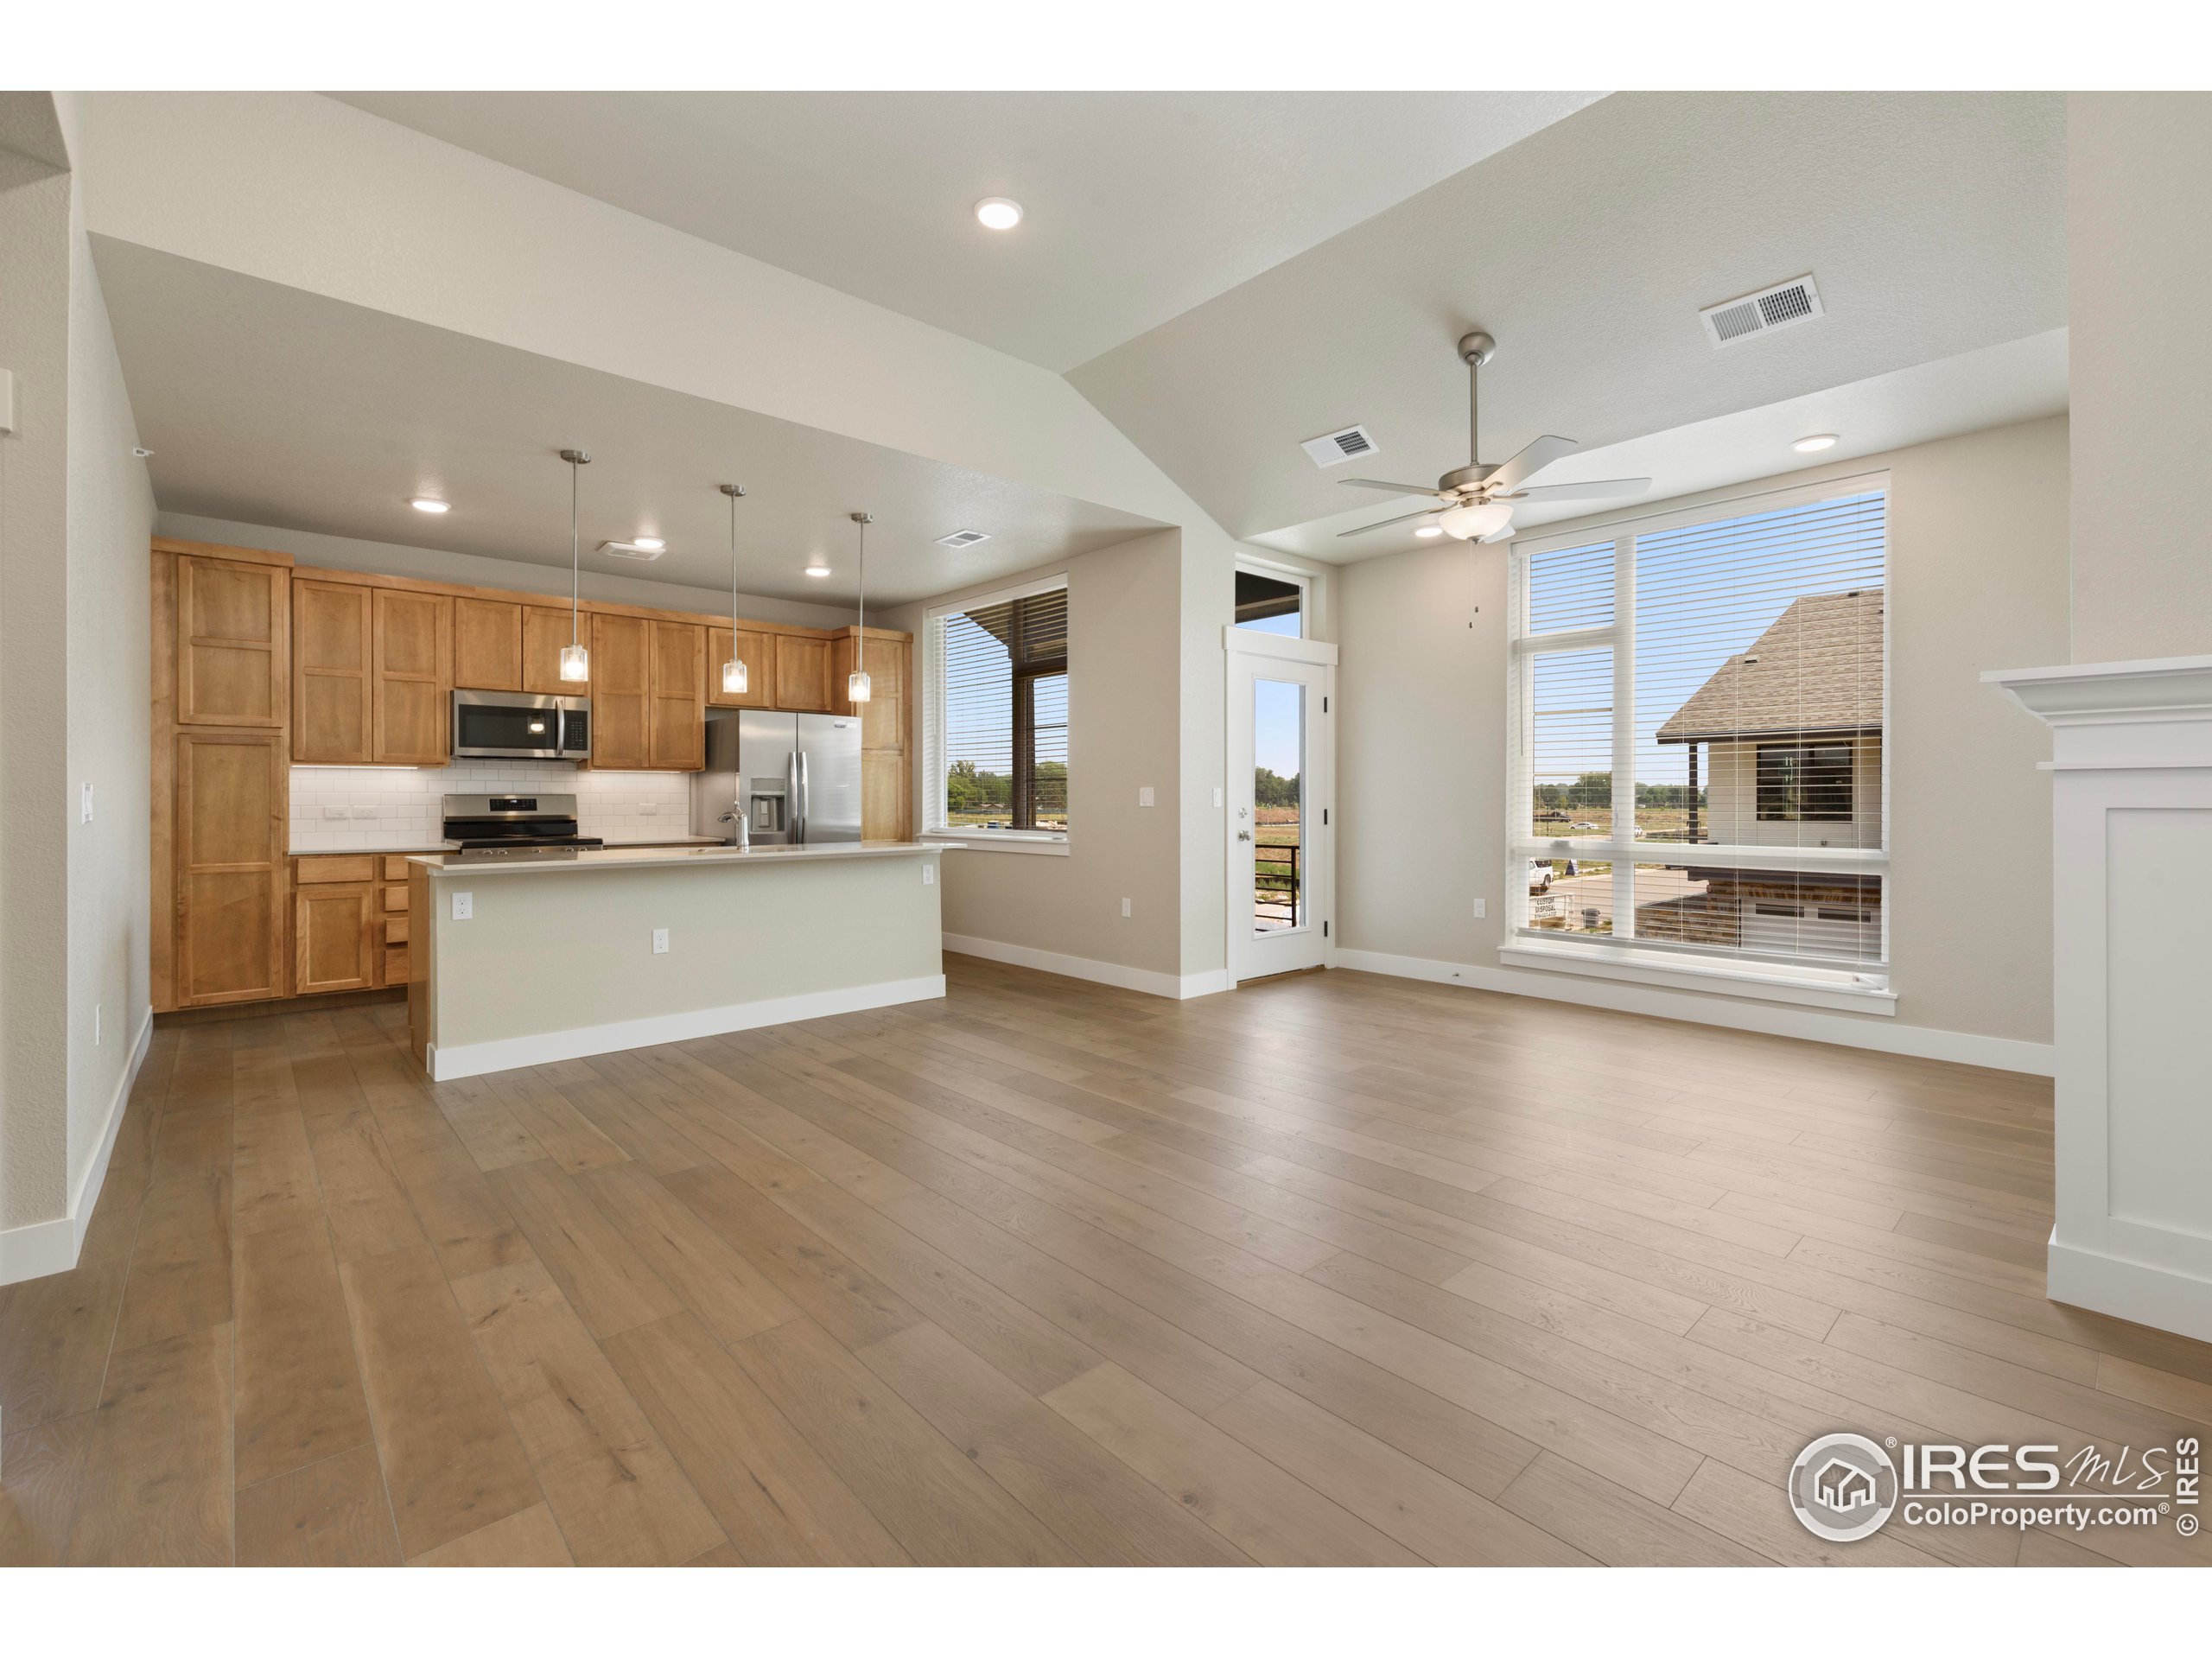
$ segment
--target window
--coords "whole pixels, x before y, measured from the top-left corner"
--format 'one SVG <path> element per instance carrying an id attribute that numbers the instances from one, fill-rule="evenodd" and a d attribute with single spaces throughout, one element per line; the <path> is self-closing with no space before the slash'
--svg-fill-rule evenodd
<path id="1" fill-rule="evenodd" d="M 1306 634 L 1308 582 L 1305 577 L 1270 568 L 1263 569 L 1240 563 L 1235 574 L 1236 627 L 1301 639 Z"/>
<path id="2" fill-rule="evenodd" d="M 929 830 L 986 840 L 1063 842 L 1068 825 L 1069 734 L 1068 609 L 1065 578 L 930 613 L 925 639 Z"/>
<path id="3" fill-rule="evenodd" d="M 1635 964 L 1637 974 L 1717 973 L 1838 993 L 1886 992 L 1885 677 L 1886 480 L 1859 479 L 1515 544 L 1511 566 L 1511 908 L 1513 960 Z"/>

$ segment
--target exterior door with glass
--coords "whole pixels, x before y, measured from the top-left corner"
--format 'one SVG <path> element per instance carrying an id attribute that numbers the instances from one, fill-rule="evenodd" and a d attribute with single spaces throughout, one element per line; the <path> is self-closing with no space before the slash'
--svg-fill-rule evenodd
<path id="1" fill-rule="evenodd" d="M 1298 659 L 1334 654 L 1334 647 L 1287 639 L 1262 652 L 1230 648 L 1229 658 L 1229 965 L 1232 979 L 1240 981 L 1325 965 L 1331 942 L 1332 891 L 1332 663 Z"/>

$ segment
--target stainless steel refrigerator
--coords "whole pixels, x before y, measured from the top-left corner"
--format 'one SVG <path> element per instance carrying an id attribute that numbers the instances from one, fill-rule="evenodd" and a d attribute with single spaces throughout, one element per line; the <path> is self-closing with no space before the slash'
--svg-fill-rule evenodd
<path id="1" fill-rule="evenodd" d="M 691 779 L 691 833 L 730 839 L 736 826 L 720 821 L 734 804 L 744 807 L 754 844 L 772 845 L 857 842 L 861 833 L 861 721 L 856 716 L 710 709 L 706 716 L 705 768 Z"/>

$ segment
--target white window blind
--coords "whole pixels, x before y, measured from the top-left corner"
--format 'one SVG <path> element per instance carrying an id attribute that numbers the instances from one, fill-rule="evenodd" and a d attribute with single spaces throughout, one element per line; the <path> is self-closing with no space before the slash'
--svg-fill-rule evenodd
<path id="1" fill-rule="evenodd" d="M 1707 957 L 1864 985 L 1885 981 L 1886 480 L 1860 480 L 1617 525 L 1600 534 L 1516 543 L 1512 564 L 1512 909 L 1516 934 L 1563 944 L 1662 954 L 1675 966 Z"/>
<path id="2" fill-rule="evenodd" d="M 928 635 L 930 827 L 942 831 L 1055 833 L 1067 829 L 1069 740 L 1066 588 L 1062 581 L 931 613 Z"/>

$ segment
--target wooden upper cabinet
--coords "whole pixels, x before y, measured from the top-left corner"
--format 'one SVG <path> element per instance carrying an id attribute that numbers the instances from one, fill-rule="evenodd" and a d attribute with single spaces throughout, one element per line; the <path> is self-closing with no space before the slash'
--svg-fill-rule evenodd
<path id="1" fill-rule="evenodd" d="M 867 752 L 902 752 L 906 747 L 906 687 L 908 652 L 903 640 L 870 636 L 866 641 L 863 660 L 871 680 L 871 700 L 855 710 L 845 696 L 852 649 L 849 637 L 834 643 L 832 683 L 836 701 L 835 713 L 860 713 L 863 724 L 863 750 Z"/>
<path id="2" fill-rule="evenodd" d="M 650 768 L 650 724 L 652 624 L 643 619 L 601 613 L 591 616 L 591 763 L 594 768 L 639 770 Z"/>
<path id="3" fill-rule="evenodd" d="M 175 1006 L 186 1007 L 278 998 L 287 994 L 284 954 L 289 756 L 283 732 L 186 730 L 175 734 Z"/>
<path id="4" fill-rule="evenodd" d="M 735 630 L 735 653 L 747 670 L 747 690 L 739 695 L 721 690 L 721 666 L 732 655 L 733 629 L 728 626 L 709 626 L 707 630 L 706 670 L 708 705 L 718 707 L 772 708 L 773 655 L 772 636 L 765 632 L 741 628 Z"/>
<path id="5" fill-rule="evenodd" d="M 454 600 L 454 686 L 462 689 L 517 691 L 523 690 L 523 606 L 514 602 L 458 596 Z"/>
<path id="6" fill-rule="evenodd" d="M 289 570 L 285 567 L 181 555 L 175 561 L 177 628 L 175 721 L 183 726 L 283 728 L 286 725 L 289 683 Z"/>
<path id="7" fill-rule="evenodd" d="M 522 609 L 522 690 L 529 693 L 561 696 L 590 696 L 590 681 L 571 682 L 560 679 L 560 652 L 572 642 L 572 613 L 569 609 L 525 605 Z M 574 639 L 589 648 L 594 643 L 594 617 L 584 612 L 575 616 Z"/>
<path id="8" fill-rule="evenodd" d="M 772 708 L 798 712 L 831 712 L 832 652 L 830 640 L 779 634 L 774 636 L 775 673 Z"/>
<path id="9" fill-rule="evenodd" d="M 373 590 L 372 636 L 372 737 L 374 759 L 377 764 L 442 766 L 449 761 L 451 716 L 453 598 L 449 595 L 379 588 Z"/>
<path id="10" fill-rule="evenodd" d="M 371 705 L 372 590 L 365 586 L 298 578 L 291 582 L 292 760 L 303 764 L 366 765 L 372 760 Z"/>
<path id="11" fill-rule="evenodd" d="M 648 736 L 648 765 L 654 769 L 697 771 L 704 766 L 705 629 L 699 625 L 655 621 L 651 626 L 651 701 Z"/>

